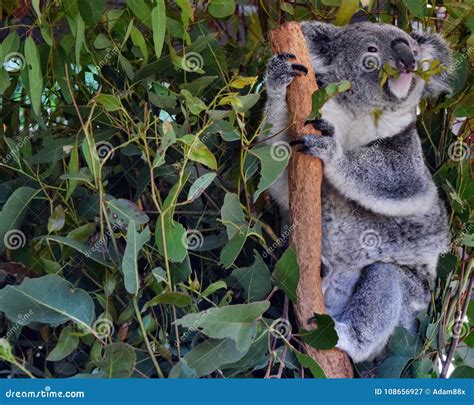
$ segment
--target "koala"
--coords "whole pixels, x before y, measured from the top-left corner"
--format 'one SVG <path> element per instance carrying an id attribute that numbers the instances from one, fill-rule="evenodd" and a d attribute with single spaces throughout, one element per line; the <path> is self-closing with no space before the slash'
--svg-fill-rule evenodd
<path id="1" fill-rule="evenodd" d="M 426 83 L 415 71 L 428 69 L 431 60 L 439 60 L 446 69 L 452 63 L 449 48 L 440 36 L 427 33 L 410 35 L 390 24 L 360 23 L 343 27 L 317 22 L 305 22 L 301 25 L 320 87 L 335 82 L 350 80 L 351 88 L 325 103 L 321 110 L 321 118 L 310 122 L 322 135 L 306 135 L 296 142 L 303 152 L 320 159 L 323 163 L 324 177 L 322 189 L 322 220 L 323 224 L 322 263 L 323 292 L 327 310 L 334 320 L 339 339 L 337 347 L 347 352 L 354 362 L 370 360 L 382 355 L 389 337 L 398 325 L 413 333 L 417 331 L 417 313 L 429 305 L 439 254 L 447 249 L 450 240 L 446 210 L 424 160 L 420 141 L 416 128 L 416 108 L 421 99 L 449 92 L 449 84 L 444 73 L 432 75 Z M 266 81 L 267 101 L 265 119 L 270 131 L 264 138 L 265 143 L 288 142 L 289 116 L 286 103 L 286 88 L 295 76 L 308 73 L 306 67 L 294 63 L 294 54 L 284 53 L 269 59 Z M 285 171 L 270 187 L 269 192 L 287 217 L 289 209 L 288 176 Z M 387 63 L 399 73 L 381 84 L 381 68 Z"/>

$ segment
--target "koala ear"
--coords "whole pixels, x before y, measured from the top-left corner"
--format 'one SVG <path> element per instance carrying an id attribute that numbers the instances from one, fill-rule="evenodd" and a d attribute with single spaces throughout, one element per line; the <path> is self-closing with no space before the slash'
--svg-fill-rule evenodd
<path id="1" fill-rule="evenodd" d="M 451 93 L 451 88 L 450 84 L 452 71 L 452 57 L 451 52 L 447 43 L 440 35 L 427 33 L 412 33 L 411 35 L 418 43 L 420 47 L 420 55 L 419 60 L 424 61 L 439 60 L 444 67 L 444 71 L 440 74 L 431 76 L 430 80 L 426 83 L 423 95 L 423 97 L 435 97 L 443 93 Z"/>
<path id="2" fill-rule="evenodd" d="M 311 21 L 301 22 L 301 28 L 306 40 L 308 48 L 316 73 L 326 73 L 328 67 L 331 63 L 334 55 L 333 48 L 334 50 L 334 40 L 338 32 L 338 28 L 331 24 Z"/>

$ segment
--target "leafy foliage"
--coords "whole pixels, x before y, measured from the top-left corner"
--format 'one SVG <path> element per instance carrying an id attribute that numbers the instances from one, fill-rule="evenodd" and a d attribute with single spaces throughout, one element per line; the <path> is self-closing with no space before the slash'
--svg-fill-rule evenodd
<path id="1" fill-rule="evenodd" d="M 391 337 L 388 357 L 379 369 L 379 376 L 437 377 L 448 365 L 446 355 L 456 366 L 453 376 L 472 376 L 472 358 L 474 307 L 468 298 L 472 282 L 473 213 L 474 191 L 469 162 L 473 97 L 469 65 L 473 60 L 473 20 L 468 14 L 470 3 L 446 2 L 447 20 L 433 19 L 436 9 L 421 1 L 373 2 L 363 7 L 358 1 L 238 2 L 231 0 L 191 1 L 137 0 L 116 3 L 99 0 L 32 1 L 32 7 L 22 7 L 15 0 L 4 6 L 0 45 L 1 147 L 0 177 L 0 356 L 3 375 L 49 377 L 91 376 L 112 377 L 325 377 L 319 365 L 303 352 L 302 341 L 319 348 L 331 348 L 337 341 L 329 316 L 319 316 L 317 330 L 297 333 L 289 301 L 295 303 L 299 273 L 294 249 L 280 233 L 278 211 L 264 192 L 286 167 L 290 155 L 278 157 L 256 138 L 267 130 L 261 127 L 264 71 L 269 54 L 266 33 L 284 21 L 318 19 L 346 25 L 358 10 L 357 18 L 394 23 L 408 31 L 412 19 L 447 36 L 455 52 L 454 89 L 452 96 L 421 105 L 420 124 L 427 160 L 451 207 L 452 249 L 442 257 L 430 309 L 420 316 L 420 336 L 408 337 L 402 329 Z M 314 115 L 326 100 L 349 87 L 344 82 L 326 88 L 315 94 Z M 361 375 L 373 365 L 357 365 Z"/>

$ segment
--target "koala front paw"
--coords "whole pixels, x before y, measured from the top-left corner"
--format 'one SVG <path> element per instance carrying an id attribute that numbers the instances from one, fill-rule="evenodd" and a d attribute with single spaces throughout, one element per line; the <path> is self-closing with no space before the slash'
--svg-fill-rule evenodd
<path id="1" fill-rule="evenodd" d="M 328 121 L 324 119 L 312 119 L 314 120 L 309 120 L 305 121 L 304 125 L 312 125 L 315 129 L 320 131 L 322 136 L 334 136 L 335 130 L 334 125 L 332 124 Z"/>
<path id="2" fill-rule="evenodd" d="M 336 147 L 336 142 L 334 137 L 326 135 L 306 135 L 299 139 L 290 143 L 290 145 L 302 145 L 299 151 L 310 155 L 319 158 L 324 161 L 328 161 L 332 159 L 335 153 Z"/>
<path id="3" fill-rule="evenodd" d="M 288 59 L 295 59 L 295 55 L 288 53 L 282 53 L 271 58 L 268 63 L 267 72 L 267 90 L 272 93 L 284 93 L 287 87 L 295 77 L 302 74 L 306 75 L 308 73 L 308 69 L 303 65 L 289 62 Z"/>

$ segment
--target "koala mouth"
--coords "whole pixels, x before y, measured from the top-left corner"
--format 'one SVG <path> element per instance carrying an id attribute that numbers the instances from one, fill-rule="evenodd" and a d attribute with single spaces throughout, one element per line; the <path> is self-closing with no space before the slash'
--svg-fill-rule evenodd
<path id="1" fill-rule="evenodd" d="M 413 79 L 413 72 L 401 72 L 398 78 L 395 79 L 391 77 L 388 81 L 388 86 L 390 91 L 393 95 L 399 99 L 405 98 L 408 94 L 410 90 Z"/>

